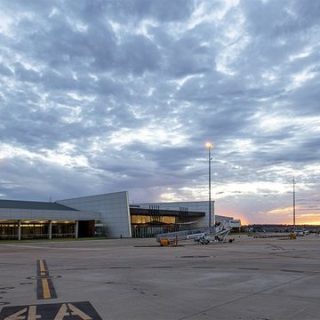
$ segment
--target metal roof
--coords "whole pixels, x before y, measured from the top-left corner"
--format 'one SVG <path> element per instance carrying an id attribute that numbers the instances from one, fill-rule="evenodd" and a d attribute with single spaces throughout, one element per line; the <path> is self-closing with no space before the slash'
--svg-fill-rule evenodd
<path id="1" fill-rule="evenodd" d="M 64 205 L 54 202 L 46 202 L 30 201 L 10 200 L 1 200 L 0 198 L 0 208 L 9 209 L 21 209 L 42 210 L 47 210 L 76 211 L 80 211 L 73 208 L 68 207 Z"/>

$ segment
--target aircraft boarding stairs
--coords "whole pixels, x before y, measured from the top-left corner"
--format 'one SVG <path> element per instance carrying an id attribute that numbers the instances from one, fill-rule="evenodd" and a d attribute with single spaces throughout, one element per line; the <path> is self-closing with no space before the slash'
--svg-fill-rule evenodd
<path id="1" fill-rule="evenodd" d="M 192 239 L 203 244 L 207 244 L 210 242 L 218 241 L 223 242 L 226 238 L 232 229 L 228 222 L 224 221 L 215 225 L 215 231 L 213 227 L 210 232 L 209 227 L 181 231 L 166 233 L 157 234 L 156 238 L 157 242 L 162 242 L 160 241 L 166 239 L 170 242 L 176 242 L 183 240 L 190 240 Z"/>

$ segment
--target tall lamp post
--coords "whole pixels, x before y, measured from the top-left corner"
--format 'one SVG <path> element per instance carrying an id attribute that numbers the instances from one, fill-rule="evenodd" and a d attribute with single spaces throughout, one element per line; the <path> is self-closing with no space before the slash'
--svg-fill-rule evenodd
<path id="1" fill-rule="evenodd" d="M 206 145 L 207 150 L 208 148 L 208 154 L 209 172 L 209 233 L 211 233 L 212 223 L 212 209 L 211 192 L 211 159 L 212 161 L 211 154 L 211 149 L 213 148 L 213 144 L 211 142 L 207 142 Z"/>
<path id="2" fill-rule="evenodd" d="M 294 177 L 292 181 L 293 195 L 293 207 L 292 205 L 293 209 L 293 232 L 295 232 L 296 226 L 296 214 L 295 210 L 296 212 L 295 207 L 295 187 L 296 181 L 295 183 L 295 179 Z"/>

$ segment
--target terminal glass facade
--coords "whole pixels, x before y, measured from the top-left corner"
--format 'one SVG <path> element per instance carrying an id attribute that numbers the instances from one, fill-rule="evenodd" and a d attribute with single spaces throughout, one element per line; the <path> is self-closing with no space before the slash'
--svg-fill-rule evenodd
<path id="1" fill-rule="evenodd" d="M 160 216 L 138 215 L 131 215 L 131 227 L 132 237 L 136 238 L 140 238 L 153 237 L 158 234 L 161 233 L 177 231 L 179 230 L 179 225 L 175 222 L 177 222 L 177 217 L 169 216 Z"/>
<path id="2" fill-rule="evenodd" d="M 18 223 L 15 221 L 0 221 L 0 239 L 9 240 L 13 239 L 17 239 L 18 231 Z"/>
<path id="3" fill-rule="evenodd" d="M 13 220 L 11 221 L 0 221 L 0 240 L 10 240 L 19 238 L 19 227 L 20 225 L 21 239 L 47 239 L 49 236 L 49 221 L 23 221 Z M 51 237 L 54 238 L 62 238 L 75 237 L 75 228 L 76 224 L 75 221 L 52 221 L 51 224 L 52 228 Z"/>

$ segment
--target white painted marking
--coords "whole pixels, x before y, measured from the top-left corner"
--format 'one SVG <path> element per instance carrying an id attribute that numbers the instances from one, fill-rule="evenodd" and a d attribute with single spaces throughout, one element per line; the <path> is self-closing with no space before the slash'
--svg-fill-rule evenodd
<path id="1" fill-rule="evenodd" d="M 80 317 L 81 317 L 82 320 L 91 320 L 93 319 L 82 311 L 72 304 L 69 303 L 68 306 L 71 311 L 72 316 L 73 315 L 76 315 Z"/>
<path id="2" fill-rule="evenodd" d="M 74 316 L 78 316 L 83 320 L 94 320 L 89 316 L 73 305 L 74 304 L 68 303 L 70 304 L 62 304 L 54 320 L 64 320 L 64 317 L 67 316 L 67 317 Z"/>
<path id="3" fill-rule="evenodd" d="M 41 319 L 41 315 L 37 315 L 36 312 L 36 306 L 29 306 L 29 309 L 28 316 L 27 320 L 32 320 Z"/>
<path id="4" fill-rule="evenodd" d="M 107 251 L 111 249 L 109 248 L 92 248 L 74 247 L 53 247 L 47 246 L 25 245 L 18 245 L 8 244 L 4 244 L 2 245 L 8 247 L 25 248 L 32 249 L 59 250 L 78 251 Z"/>
<path id="5" fill-rule="evenodd" d="M 41 316 L 36 314 L 36 306 L 29 306 L 29 310 L 28 308 L 24 308 L 21 310 L 5 318 L 4 320 L 34 320 L 41 319 Z M 28 310 L 28 318 L 26 314 Z"/>
<path id="6" fill-rule="evenodd" d="M 3 320 L 26 320 L 26 316 L 22 315 L 26 313 L 28 309 L 27 308 L 23 308 L 23 309 L 13 314 L 8 317 L 7 317 Z"/>

